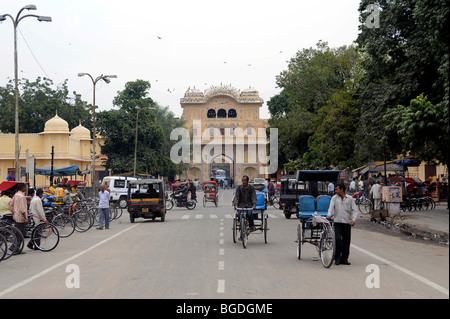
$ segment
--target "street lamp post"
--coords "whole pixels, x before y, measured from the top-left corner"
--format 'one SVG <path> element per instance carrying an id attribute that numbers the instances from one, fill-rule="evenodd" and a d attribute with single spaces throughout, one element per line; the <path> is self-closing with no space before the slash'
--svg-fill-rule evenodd
<path id="1" fill-rule="evenodd" d="M 95 88 L 98 81 L 101 80 L 108 84 L 110 83 L 110 78 L 117 78 L 117 76 L 115 75 L 101 75 L 94 79 L 89 73 L 78 73 L 78 76 L 81 77 L 86 75 L 89 76 L 92 81 L 93 85 L 93 143 L 92 141 L 93 149 L 93 153 L 92 172 L 91 179 L 92 177 L 93 195 L 95 199 L 96 177 L 95 179 L 96 166 L 95 161 L 96 163 L 95 148 L 96 140 L 95 119 Z"/>
<path id="2" fill-rule="evenodd" d="M 146 109 L 150 110 L 154 110 L 156 108 L 150 107 L 142 108 L 138 106 L 136 106 L 137 113 L 136 116 L 136 125 L 135 144 L 134 161 L 133 172 L 133 176 L 136 177 L 136 170 L 137 152 L 137 148 L 138 130 L 138 117 L 141 110 Z"/>
<path id="3" fill-rule="evenodd" d="M 28 17 L 34 17 L 38 19 L 38 21 L 45 22 L 50 22 L 52 21 L 51 17 L 35 15 L 31 14 L 20 16 L 23 10 L 35 10 L 37 9 L 35 5 L 27 5 L 22 8 L 18 13 L 15 19 L 10 14 L 6 14 L 0 15 L 0 22 L 5 21 L 7 16 L 12 20 L 14 28 L 14 66 L 15 88 L 15 173 L 17 181 L 20 177 L 19 168 L 19 157 L 20 153 L 19 144 L 19 117 L 18 94 L 18 65 L 17 42 L 17 27 L 20 21 Z"/>

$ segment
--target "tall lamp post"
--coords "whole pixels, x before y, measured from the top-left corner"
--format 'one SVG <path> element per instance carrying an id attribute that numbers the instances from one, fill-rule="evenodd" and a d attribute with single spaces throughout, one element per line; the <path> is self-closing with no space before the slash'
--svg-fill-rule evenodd
<path id="1" fill-rule="evenodd" d="M 0 15 L 0 22 L 5 21 L 7 16 L 12 20 L 14 28 L 14 66 L 15 88 L 15 176 L 18 181 L 20 177 L 19 166 L 19 157 L 20 153 L 19 146 L 19 117 L 18 94 L 18 65 L 17 42 L 17 27 L 20 21 L 28 17 L 34 17 L 38 19 L 38 21 L 45 22 L 50 22 L 52 21 L 51 17 L 46 16 L 42 16 L 30 14 L 22 16 L 20 16 L 23 10 L 35 10 L 38 8 L 34 5 L 26 5 L 19 11 L 15 19 L 10 14 L 6 14 Z"/>
<path id="2" fill-rule="evenodd" d="M 109 84 L 110 82 L 110 78 L 117 78 L 117 76 L 115 75 L 101 75 L 94 79 L 89 73 L 78 73 L 78 76 L 81 77 L 86 75 L 89 76 L 92 81 L 93 85 L 93 145 L 93 152 L 92 173 L 92 177 L 93 195 L 95 199 L 95 197 L 96 177 L 95 179 L 96 166 L 95 161 L 96 163 L 95 148 L 96 140 L 95 119 L 95 88 L 98 81 L 102 80 L 106 83 Z"/>
<path id="3" fill-rule="evenodd" d="M 134 161 L 133 172 L 133 176 L 136 177 L 136 170 L 137 152 L 137 148 L 138 130 L 138 117 L 141 110 L 146 109 L 150 110 L 154 110 L 156 108 L 150 107 L 148 107 L 142 108 L 138 106 L 136 106 L 137 113 L 136 116 L 136 127 L 135 144 Z"/>

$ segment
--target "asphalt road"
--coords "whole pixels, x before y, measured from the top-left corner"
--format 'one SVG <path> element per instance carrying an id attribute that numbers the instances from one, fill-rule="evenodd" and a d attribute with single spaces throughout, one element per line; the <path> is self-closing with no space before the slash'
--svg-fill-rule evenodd
<path id="1" fill-rule="evenodd" d="M 109 230 L 92 229 L 85 233 L 74 233 L 71 237 L 63 239 L 54 251 L 46 253 L 25 248 L 26 254 L 13 257 L 0 263 L 0 299 L 28 298 L 101 299 L 117 298 L 132 299 L 136 298 L 153 299 L 167 298 L 176 299 L 320 299 L 324 298 L 385 299 L 449 298 L 449 247 L 411 240 L 404 236 L 395 236 L 371 230 L 360 223 L 353 228 L 350 265 L 334 265 L 327 269 L 312 258 L 317 256 L 316 248 L 309 244 L 303 245 L 302 259 L 298 260 L 296 254 L 296 231 L 299 221 L 294 218 L 287 220 L 279 210 L 268 208 L 269 220 L 268 243 L 264 243 L 263 234 L 251 234 L 246 250 L 240 243 L 233 243 L 231 230 L 233 211 L 231 204 L 232 190 L 225 190 L 220 193 L 219 208 L 208 202 L 206 209 L 201 205 L 203 193 L 198 193 L 199 204 L 196 209 L 191 211 L 184 208 L 174 208 L 167 213 L 165 222 L 138 219 L 131 225 L 126 211 L 119 221 L 113 221 Z"/>

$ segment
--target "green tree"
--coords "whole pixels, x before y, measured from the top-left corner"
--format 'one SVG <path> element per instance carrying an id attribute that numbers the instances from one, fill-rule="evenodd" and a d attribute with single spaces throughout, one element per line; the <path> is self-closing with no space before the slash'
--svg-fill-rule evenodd
<path id="1" fill-rule="evenodd" d="M 183 124 L 177 122 L 172 112 L 168 112 L 168 107 L 161 107 L 149 97 L 150 82 L 141 80 L 126 83 L 124 90 L 119 92 L 112 103 L 120 109 L 100 112 L 98 116 L 99 129 L 106 142 L 102 152 L 108 156 L 105 166 L 116 174 L 132 172 L 134 167 L 134 161 L 136 130 L 136 123 L 138 120 L 136 173 L 141 174 L 172 176 L 178 172 L 178 168 L 171 160 L 169 155 L 171 146 L 168 135 L 173 127 Z M 139 115 L 137 108 L 140 108 Z M 148 108 L 155 108 L 154 111 Z"/>
<path id="2" fill-rule="evenodd" d="M 449 139 L 449 115 L 448 108 L 443 107 L 442 103 L 435 105 L 430 102 L 427 97 L 422 94 L 416 98 L 411 100 L 408 106 L 399 105 L 395 108 L 389 108 L 384 118 L 390 123 L 387 128 L 389 130 L 394 130 L 401 139 L 400 145 L 403 145 L 403 154 L 409 153 L 417 156 L 424 161 L 431 162 L 437 161 L 441 163 L 448 164 L 448 156 L 450 140 Z"/>
<path id="3" fill-rule="evenodd" d="M 76 126 L 81 122 L 86 127 L 91 127 L 92 117 L 90 112 L 91 107 L 81 100 L 81 96 L 74 91 L 72 97 L 70 96 L 66 80 L 55 88 L 52 80 L 38 77 L 33 83 L 26 79 L 19 80 L 19 133 L 34 133 L 41 132 L 44 128 L 45 122 L 54 116 L 58 111 L 58 115 L 67 121 L 70 129 Z M 0 130 L 5 133 L 13 133 L 15 130 L 15 96 L 13 82 L 11 81 L 4 87 L 0 87 Z"/>
<path id="4" fill-rule="evenodd" d="M 402 148 L 395 131 L 386 130 L 386 127 L 391 127 L 384 116 L 389 108 L 394 108 L 398 105 L 408 105 L 411 99 L 423 93 L 433 105 L 442 104 L 448 108 L 448 97 L 449 27 L 448 18 L 449 9 L 447 0 L 385 0 L 381 1 L 363 0 L 360 5 L 360 33 L 356 41 L 364 54 L 363 66 L 365 71 L 358 94 L 357 104 L 361 112 L 358 135 L 366 145 L 361 144 L 360 153 L 365 153 L 371 156 L 382 158 L 380 143 L 384 140 L 388 140 L 388 150 L 393 154 L 398 154 Z M 379 28 L 369 28 L 364 25 L 369 13 L 366 9 L 369 4 L 376 4 L 380 9 Z"/>
<path id="5" fill-rule="evenodd" d="M 319 42 L 316 48 L 303 49 L 290 62 L 287 69 L 277 76 L 277 85 L 283 89 L 281 93 L 271 98 L 268 104 L 271 115 L 269 122 L 271 127 L 279 127 L 279 164 L 281 169 L 283 165 L 316 168 L 320 168 L 350 163 L 353 157 L 356 126 L 360 111 L 354 109 L 354 99 L 363 71 L 360 64 L 361 56 L 357 48 L 353 46 L 344 46 L 337 48 L 329 48 L 327 42 Z"/>

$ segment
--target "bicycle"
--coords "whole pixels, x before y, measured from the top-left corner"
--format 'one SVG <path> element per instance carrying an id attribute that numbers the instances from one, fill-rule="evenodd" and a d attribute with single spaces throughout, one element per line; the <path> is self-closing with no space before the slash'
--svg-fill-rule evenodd
<path id="1" fill-rule="evenodd" d="M 59 231 L 57 229 L 54 225 L 45 219 L 38 216 L 38 215 L 33 214 L 29 216 L 28 221 L 29 229 L 32 231 L 30 241 L 35 249 L 46 252 L 52 251 L 54 249 L 58 246 L 60 239 Z M 37 226 L 34 221 L 34 217 L 40 220 L 40 222 Z"/>
<path id="2" fill-rule="evenodd" d="M 372 206 L 372 203 L 370 199 L 366 197 L 364 192 L 357 192 L 353 194 L 352 197 L 355 198 L 355 202 L 358 207 L 359 211 L 363 214 L 369 214 Z"/>
<path id="3" fill-rule="evenodd" d="M 279 209 L 280 207 L 280 197 L 276 193 L 269 196 L 267 192 L 267 206 L 272 206 L 276 209 Z"/>
<path id="4" fill-rule="evenodd" d="M 70 236 L 74 233 L 75 229 L 75 222 L 72 217 L 67 214 L 62 213 L 59 211 L 54 209 L 54 207 L 50 207 L 44 209 L 47 220 L 51 222 L 58 230 L 61 238 L 66 238 Z"/>

